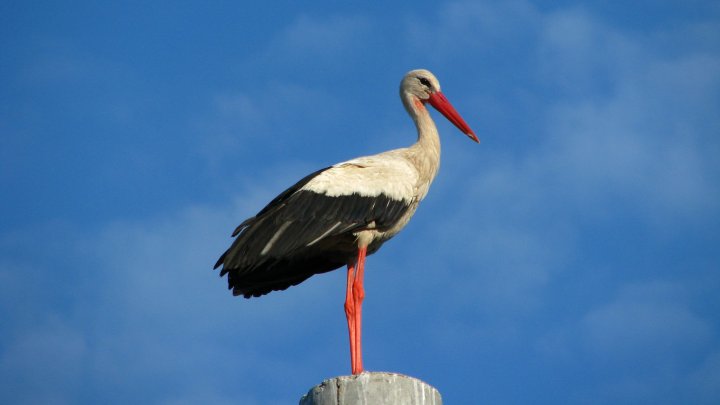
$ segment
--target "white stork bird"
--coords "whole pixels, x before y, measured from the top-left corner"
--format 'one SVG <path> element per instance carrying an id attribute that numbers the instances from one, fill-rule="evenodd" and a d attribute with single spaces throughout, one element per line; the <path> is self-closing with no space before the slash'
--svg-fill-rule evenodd
<path id="1" fill-rule="evenodd" d="M 401 81 L 400 94 L 403 104 L 418 128 L 418 140 L 412 146 L 354 159 L 319 170 L 305 177 L 279 195 L 257 214 L 241 223 L 231 235 L 236 238 L 230 247 L 217 261 L 215 268 L 222 266 L 220 276 L 227 274 L 229 287 L 235 296 L 256 297 L 296 285 L 314 275 L 348 266 L 345 308 L 350 338 L 351 367 L 353 375 L 363 372 L 361 353 L 361 305 L 364 297 L 363 280 L 365 258 L 378 250 L 383 243 L 398 233 L 407 223 L 426 194 L 439 168 L 440 142 L 437 129 L 425 105 L 429 103 L 476 143 L 480 141 L 441 92 L 438 79 L 428 70 L 412 70 Z"/>

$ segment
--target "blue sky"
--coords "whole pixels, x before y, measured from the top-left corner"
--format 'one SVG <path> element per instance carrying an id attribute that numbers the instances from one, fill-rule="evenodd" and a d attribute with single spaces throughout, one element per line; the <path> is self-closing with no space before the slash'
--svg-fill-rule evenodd
<path id="1" fill-rule="evenodd" d="M 350 372 L 344 309 L 344 272 L 316 276 L 299 286 L 252 301 L 233 297 L 211 268 L 236 225 L 305 173 L 335 162 L 410 144 L 416 136 L 396 93 L 401 78 L 409 69 L 428 68 L 438 76 L 445 93 L 483 141 L 476 146 L 435 113 L 443 140 L 443 162 L 439 176 L 409 226 L 367 261 L 364 337 L 365 368 L 409 374 L 438 387 L 447 403 L 719 403 L 720 387 L 720 7 L 713 1 L 551 2 L 512 0 L 370 5 L 212 2 L 3 2 L 0 6 L 0 210 L 0 403 L 294 404 L 307 389 L 325 379 Z"/>

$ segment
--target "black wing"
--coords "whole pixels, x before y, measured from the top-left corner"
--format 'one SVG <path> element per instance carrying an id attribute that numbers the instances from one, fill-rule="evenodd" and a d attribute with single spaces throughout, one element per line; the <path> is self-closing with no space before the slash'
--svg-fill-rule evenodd
<path id="1" fill-rule="evenodd" d="M 325 168 L 307 176 L 275 198 L 254 217 L 248 219 L 234 230 L 235 241 L 216 263 L 215 268 L 223 266 L 220 275 L 228 274 L 228 284 L 234 295 L 242 295 L 247 298 L 264 295 L 274 290 L 282 290 L 300 283 L 313 275 L 337 269 L 354 259 L 357 252 L 354 233 L 367 227 L 372 223 L 379 231 L 388 228 L 398 221 L 410 206 L 407 201 L 393 199 L 383 195 L 368 197 L 355 194 L 331 197 L 302 188 L 312 179 L 329 168 Z"/>

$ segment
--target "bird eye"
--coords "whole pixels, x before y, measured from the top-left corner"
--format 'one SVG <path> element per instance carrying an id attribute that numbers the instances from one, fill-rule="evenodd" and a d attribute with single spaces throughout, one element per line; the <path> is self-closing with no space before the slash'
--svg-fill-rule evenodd
<path id="1" fill-rule="evenodd" d="M 420 83 L 428 87 L 429 88 L 431 87 L 431 83 L 430 82 L 427 78 L 422 77 L 420 78 L 419 79 Z"/>

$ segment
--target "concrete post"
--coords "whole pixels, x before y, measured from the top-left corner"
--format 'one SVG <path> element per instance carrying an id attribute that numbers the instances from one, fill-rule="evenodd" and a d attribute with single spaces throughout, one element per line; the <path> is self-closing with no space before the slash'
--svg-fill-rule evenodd
<path id="1" fill-rule="evenodd" d="M 381 372 L 364 372 L 358 375 L 337 377 L 326 380 L 314 387 L 300 399 L 300 405 L 357 405 L 364 404 L 381 405 L 385 404 L 392 405 L 442 405 L 442 400 L 439 392 L 433 387 L 415 378 L 395 373 Z"/>

